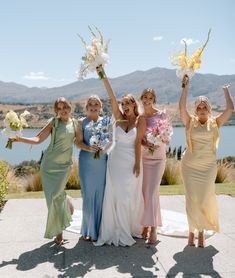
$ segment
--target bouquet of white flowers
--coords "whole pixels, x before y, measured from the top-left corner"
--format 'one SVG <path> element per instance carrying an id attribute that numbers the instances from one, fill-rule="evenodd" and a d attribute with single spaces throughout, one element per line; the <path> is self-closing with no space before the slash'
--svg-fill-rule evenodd
<path id="1" fill-rule="evenodd" d="M 15 112 L 11 110 L 6 115 L 4 121 L 5 127 L 2 132 L 2 133 L 4 136 L 8 137 L 22 136 L 21 130 L 22 131 L 24 127 L 28 127 L 28 125 L 25 119 L 25 117 L 29 115 L 30 114 L 26 109 L 18 118 L 18 116 Z M 11 149 L 12 149 L 12 142 L 9 138 L 6 146 L 6 148 Z"/>
<path id="2" fill-rule="evenodd" d="M 79 74 L 79 79 L 83 80 L 86 76 L 88 72 L 95 72 L 97 67 L 102 66 L 102 67 L 108 63 L 109 59 L 108 51 L 108 47 L 110 40 L 109 40 L 105 43 L 104 44 L 103 36 L 99 29 L 96 26 L 95 28 L 98 34 L 97 34 L 92 30 L 90 26 L 88 26 L 89 29 L 92 35 L 91 43 L 92 44 L 88 45 L 87 44 L 83 38 L 79 35 L 78 35 L 84 45 L 86 50 L 85 54 L 82 58 L 82 63 L 80 67 Z M 104 72 L 100 71 L 99 75 L 101 79 L 104 78 Z"/>

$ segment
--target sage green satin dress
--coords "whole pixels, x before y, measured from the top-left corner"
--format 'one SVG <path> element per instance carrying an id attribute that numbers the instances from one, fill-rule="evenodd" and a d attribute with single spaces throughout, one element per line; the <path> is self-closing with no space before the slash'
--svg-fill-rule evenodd
<path id="1" fill-rule="evenodd" d="M 42 184 L 46 199 L 48 210 L 46 229 L 44 237 L 50 239 L 59 234 L 67 227 L 70 225 L 71 217 L 67 196 L 64 190 L 70 175 L 72 166 L 72 158 L 73 144 L 75 137 L 75 128 L 78 126 L 74 119 L 66 123 L 65 123 L 55 117 L 51 122 L 53 126 L 51 137 L 51 141 L 43 156 L 40 169 Z"/>

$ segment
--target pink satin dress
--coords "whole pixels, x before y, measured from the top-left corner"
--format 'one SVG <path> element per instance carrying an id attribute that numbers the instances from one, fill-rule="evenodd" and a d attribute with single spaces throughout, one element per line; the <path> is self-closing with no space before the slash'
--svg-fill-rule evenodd
<path id="1" fill-rule="evenodd" d="M 161 181 L 162 177 L 164 173 L 166 157 L 166 145 L 162 144 L 156 149 L 152 155 L 148 149 L 148 148 L 142 146 L 143 175 L 143 183 L 142 188 L 144 200 L 144 211 L 141 223 L 144 226 L 158 227 L 162 226 L 162 221 L 161 216 L 159 194 L 159 188 Z M 156 123 L 156 119 L 160 117 L 161 118 L 165 118 L 167 113 L 159 111 L 150 117 L 146 117 L 147 127 L 154 127 Z"/>

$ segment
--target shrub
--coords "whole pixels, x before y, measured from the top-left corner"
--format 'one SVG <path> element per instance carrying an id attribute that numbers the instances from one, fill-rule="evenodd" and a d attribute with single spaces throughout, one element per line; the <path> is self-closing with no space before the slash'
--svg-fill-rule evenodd
<path id="1" fill-rule="evenodd" d="M 34 192 L 38 191 L 42 191 L 42 185 L 40 172 L 39 171 L 32 174 L 30 174 L 24 177 L 23 178 L 25 184 L 24 188 L 25 186 L 26 191 L 31 192 L 29 191 L 34 191 Z"/>
<path id="2" fill-rule="evenodd" d="M 0 161 L 0 211 L 3 206 L 5 202 L 5 199 L 8 187 L 7 176 L 7 174 L 9 170 L 9 165 L 4 161 Z"/>
<path id="3" fill-rule="evenodd" d="M 78 161 L 77 159 L 73 159 L 73 163 L 71 173 L 68 181 L 66 187 L 66 189 L 80 189 L 80 180 L 78 174 Z"/>
<path id="4" fill-rule="evenodd" d="M 235 171 L 232 168 L 232 164 L 230 163 L 225 160 L 218 160 L 217 163 L 217 174 L 216 178 L 215 183 L 220 183 L 232 181 L 230 179 L 230 177 L 232 173 L 230 172 Z"/>
<path id="5" fill-rule="evenodd" d="M 33 174 L 38 172 L 40 168 L 38 161 L 32 160 L 30 161 L 24 161 L 19 164 L 18 165 L 14 167 L 15 175 L 18 176 L 26 176 L 30 174 Z"/>
<path id="6" fill-rule="evenodd" d="M 25 186 L 23 182 L 22 178 L 15 175 L 15 171 L 12 169 L 10 169 L 7 176 L 8 186 L 8 192 L 10 193 L 21 192 L 25 192 Z"/>
<path id="7" fill-rule="evenodd" d="M 161 183 L 163 185 L 170 185 L 179 184 L 181 183 L 180 166 L 180 162 L 178 161 L 174 158 L 167 158 L 166 163 L 165 171 L 164 172 Z"/>

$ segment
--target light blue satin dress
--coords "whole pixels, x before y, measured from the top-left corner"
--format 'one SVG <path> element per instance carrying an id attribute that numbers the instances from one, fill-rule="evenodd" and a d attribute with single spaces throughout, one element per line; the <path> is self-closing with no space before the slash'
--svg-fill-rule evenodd
<path id="1" fill-rule="evenodd" d="M 99 233 L 102 211 L 103 199 L 106 180 L 107 154 L 101 155 L 99 159 L 94 159 L 94 153 L 82 150 L 81 149 L 79 156 L 79 172 L 81 188 L 81 192 L 83 200 L 83 215 L 81 233 L 83 237 L 91 237 L 93 240 L 97 240 Z M 90 121 L 87 117 L 83 121 L 82 128 L 84 140 L 84 144 L 90 145 L 90 139 L 92 135 L 92 131 L 89 126 Z M 106 118 L 105 120 L 101 118 L 101 122 L 110 121 Z M 100 121 L 96 121 L 95 125 L 100 123 Z"/>

